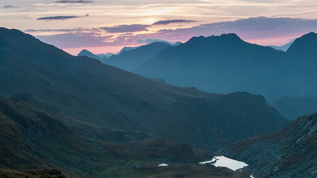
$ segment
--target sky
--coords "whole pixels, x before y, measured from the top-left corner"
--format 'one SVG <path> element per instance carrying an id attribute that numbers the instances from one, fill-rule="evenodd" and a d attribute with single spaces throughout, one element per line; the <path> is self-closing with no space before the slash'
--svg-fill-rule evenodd
<path id="1" fill-rule="evenodd" d="M 225 33 L 235 33 L 248 42 L 263 45 L 283 45 L 308 32 L 317 32 L 317 0 L 311 0 L 114 0 L 0 0 L 0 26 L 8 28 L 14 28 L 30 34 L 43 41 L 53 45 L 75 55 L 83 49 L 87 49 L 96 54 L 115 53 L 125 46 L 138 46 L 152 42 L 163 40 L 171 42 L 185 42 L 194 36 L 204 36 L 219 35 Z"/>

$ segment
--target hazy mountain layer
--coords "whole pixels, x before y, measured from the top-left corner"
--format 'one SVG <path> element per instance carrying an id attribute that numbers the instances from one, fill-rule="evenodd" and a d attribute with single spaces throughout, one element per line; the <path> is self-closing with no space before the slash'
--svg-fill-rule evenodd
<path id="1" fill-rule="evenodd" d="M 300 117 L 311 114 L 315 113 L 317 110 L 317 98 L 301 97 L 297 97 L 293 98 L 289 97 L 282 97 L 282 98 L 274 102 L 273 105 L 283 116 L 289 120 L 294 120 Z"/>
<path id="2" fill-rule="evenodd" d="M 128 71 L 132 72 L 134 69 L 147 60 L 153 57 L 159 53 L 159 52 L 168 47 L 171 47 L 172 45 L 166 42 L 153 42 L 153 43 L 134 48 L 120 51 L 117 55 L 110 56 L 110 57 L 101 61 L 105 63 L 119 68 Z"/>

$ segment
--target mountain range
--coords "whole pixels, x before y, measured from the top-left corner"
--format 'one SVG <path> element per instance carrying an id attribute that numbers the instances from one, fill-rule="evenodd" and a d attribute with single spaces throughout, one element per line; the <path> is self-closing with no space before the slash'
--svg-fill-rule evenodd
<path id="1" fill-rule="evenodd" d="M 136 73 L 151 79 L 157 78 L 170 84 L 187 87 L 194 87 L 200 90 L 215 93 L 229 93 L 239 91 L 245 91 L 255 94 L 263 95 L 268 101 L 272 103 L 283 97 L 295 97 L 317 98 L 317 86 L 315 81 L 317 61 L 313 60 L 317 57 L 316 51 L 317 47 L 317 34 L 311 32 L 285 45 L 283 49 L 275 47 L 267 47 L 249 43 L 242 40 L 235 34 L 224 34 L 220 36 L 201 37 L 194 37 L 185 43 L 173 46 L 158 47 L 152 44 L 133 49 L 124 53 L 113 56 L 110 61 L 103 61 L 103 62 L 128 71 Z M 282 112 L 287 119 L 293 113 L 285 113 L 286 109 L 291 112 L 291 108 L 287 108 Z M 299 110 L 305 110 L 305 108 L 299 108 Z M 136 55 L 138 54 L 147 54 L 145 55 Z"/>
<path id="2" fill-rule="evenodd" d="M 173 46 L 169 43 L 165 42 L 154 42 L 149 44 L 134 48 L 131 48 L 127 50 L 122 49 L 118 55 L 113 55 L 106 59 L 103 59 L 102 62 L 106 63 L 106 64 L 114 66 L 127 71 L 132 71 L 137 67 L 146 61 L 146 60 L 151 58 L 157 55 L 159 52 L 168 47 L 172 47 Z"/>
<path id="3" fill-rule="evenodd" d="M 29 35 L 25 34 L 20 31 L 0 28 L 0 91 L 2 106 L 0 115 L 2 131 L 1 138 L 3 142 L 1 149 L 4 156 L 0 164 L 1 168 L 36 168 L 45 166 L 56 167 L 75 174 L 97 176 L 105 175 L 120 177 L 121 169 L 125 170 L 125 176 L 145 173 L 136 171 L 145 166 L 148 173 L 156 169 L 158 162 L 166 161 L 176 163 L 197 163 L 197 160 L 212 156 L 209 152 L 203 151 L 198 149 L 206 149 L 214 151 L 230 143 L 279 129 L 287 123 L 277 110 L 267 105 L 265 100 L 262 96 L 241 92 L 226 94 L 213 94 L 201 91 L 191 87 L 184 88 L 158 82 L 103 64 L 99 61 L 85 56 L 74 57 L 51 45 L 46 44 Z M 235 173 L 220 169 L 220 175 Z M 181 166 L 174 168 L 179 171 L 187 168 Z M 189 165 L 193 170 L 200 169 L 193 165 Z"/>
<path id="4" fill-rule="evenodd" d="M 315 33 L 309 33 L 291 42 L 287 51 L 275 50 L 270 47 L 261 46 L 248 43 L 242 40 L 236 34 L 225 34 L 220 36 L 200 37 L 194 37 L 187 42 L 176 46 L 157 47 L 153 44 L 147 45 L 128 51 L 122 55 L 113 56 L 111 62 L 104 62 L 109 64 L 128 71 L 137 73 L 149 78 L 162 78 L 168 83 L 180 86 L 190 87 L 192 86 L 205 91 L 217 93 L 228 93 L 238 91 L 247 91 L 256 94 L 260 94 L 269 100 L 273 101 L 285 96 L 294 97 L 317 97 L 315 83 L 313 77 L 315 73 L 313 69 L 316 63 L 313 59 L 316 58 L 316 50 L 317 42 Z M 148 48 L 152 49 L 151 55 L 137 56 L 136 53 L 141 54 L 147 54 Z M 123 67 L 126 65 L 131 67 Z"/>

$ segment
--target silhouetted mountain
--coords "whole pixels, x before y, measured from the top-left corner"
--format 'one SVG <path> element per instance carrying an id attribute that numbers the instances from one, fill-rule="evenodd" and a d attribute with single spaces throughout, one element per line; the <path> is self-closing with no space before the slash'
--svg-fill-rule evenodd
<path id="1" fill-rule="evenodd" d="M 227 93 L 237 91 L 247 91 L 256 94 L 260 94 L 271 100 L 286 95 L 294 95 L 297 91 L 295 88 L 284 81 L 282 76 L 277 72 L 283 63 L 287 61 L 286 56 L 284 52 L 275 50 L 269 47 L 265 47 L 245 42 L 234 34 L 225 34 L 220 36 L 200 37 L 194 37 L 185 43 L 173 48 L 167 48 L 151 59 L 146 61 L 135 70 L 135 72 L 149 78 L 153 78 L 157 77 L 165 79 L 167 83 L 182 86 L 193 86 L 205 91 L 220 93 Z"/>
<path id="2" fill-rule="evenodd" d="M 76 56 L 86 56 L 91 58 L 96 59 L 100 61 L 101 59 L 102 58 L 98 56 L 85 49 L 84 49 Z"/>
<path id="3" fill-rule="evenodd" d="M 294 42 L 287 51 L 287 55 L 289 59 L 288 63 L 284 65 L 284 71 L 288 78 L 288 82 L 295 86 L 300 87 L 300 92 L 299 96 L 313 97 L 317 97 L 317 84 L 316 79 L 317 73 L 316 69 L 317 63 L 317 34 L 312 32 L 311 32 L 295 40 Z"/>
<path id="4" fill-rule="evenodd" d="M 153 57 L 159 53 L 159 52 L 168 47 L 172 46 L 172 45 L 166 42 L 153 42 L 153 43 L 135 48 L 127 50 L 121 51 L 123 52 L 118 53 L 118 55 L 114 55 L 108 58 L 107 60 L 103 61 L 105 63 L 119 68 L 124 70 L 131 71 L 132 71 L 138 66 L 147 60 Z"/>
<path id="5" fill-rule="evenodd" d="M 316 49 L 317 47 L 317 34 L 313 32 L 309 32 L 311 33 L 306 34 L 301 37 L 296 39 L 292 45 L 291 45 L 287 51 L 288 55 L 289 55 L 295 60 L 305 59 L 316 62 L 315 61 L 315 60 L 311 58 L 316 57 L 317 53 Z M 310 62 L 308 61 L 303 61 L 306 62 Z"/>
<path id="6" fill-rule="evenodd" d="M 299 97 L 291 98 L 293 97 L 283 97 L 273 103 L 273 105 L 283 116 L 289 120 L 294 120 L 300 117 L 307 115 L 312 114 L 317 112 L 317 98 Z"/>
<path id="7" fill-rule="evenodd" d="M 286 122 L 276 110 L 266 105 L 264 98 L 246 93 L 237 93 L 225 95 L 210 94 L 191 88 L 185 88 L 168 85 L 153 81 L 110 66 L 105 65 L 98 61 L 87 57 L 74 57 L 50 45 L 43 43 L 31 36 L 18 31 L 0 28 L 0 95 L 8 98 L 19 95 L 29 95 L 36 98 L 37 103 L 32 100 L 24 99 L 36 107 L 60 118 L 68 127 L 84 136 L 110 141 L 130 141 L 143 139 L 152 134 L 169 137 L 196 147 L 214 150 L 226 144 L 280 128 Z M 119 130 L 119 134 L 108 130 Z"/>
<path id="8" fill-rule="evenodd" d="M 284 45 L 280 46 L 276 46 L 272 45 L 268 47 L 270 47 L 275 48 L 273 49 L 280 50 L 286 52 L 291 45 L 294 41 L 292 41 Z"/>
<path id="9" fill-rule="evenodd" d="M 262 177 L 317 177 L 317 165 L 315 164 L 317 160 L 317 149 L 316 151 L 317 143 L 317 114 L 306 116 L 294 121 L 279 131 L 264 135 L 259 136 L 235 143 L 225 147 L 221 152 L 230 157 L 244 161 L 249 164 L 248 168 L 257 176 Z"/>

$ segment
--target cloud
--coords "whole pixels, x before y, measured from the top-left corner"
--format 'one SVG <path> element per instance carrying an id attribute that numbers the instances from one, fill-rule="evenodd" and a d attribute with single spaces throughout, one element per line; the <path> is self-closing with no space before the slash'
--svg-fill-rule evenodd
<path id="1" fill-rule="evenodd" d="M 173 23 L 190 23 L 195 22 L 197 21 L 190 20 L 176 19 L 172 20 L 164 20 L 158 21 L 152 24 L 155 25 L 165 25 Z"/>
<path id="2" fill-rule="evenodd" d="M 89 32 L 96 32 L 96 33 L 101 31 L 100 29 L 96 28 L 85 28 L 77 27 L 79 28 L 63 29 L 28 29 L 24 31 L 27 32 L 70 32 L 75 33 L 88 31 Z"/>
<path id="3" fill-rule="evenodd" d="M 112 36 L 98 36 L 98 34 L 93 32 L 89 33 L 70 33 L 60 34 L 45 36 L 37 36 L 35 37 L 49 44 L 52 44 L 60 48 L 67 48 L 92 47 L 105 46 L 109 45 L 108 42 L 104 42 L 108 39 L 112 38 Z"/>
<path id="4" fill-rule="evenodd" d="M 42 17 L 38 18 L 37 21 L 42 20 L 48 21 L 51 20 L 66 20 L 75 18 L 79 18 L 87 16 L 89 16 L 89 14 L 84 15 L 86 16 L 56 16 Z"/>
<path id="5" fill-rule="evenodd" d="M 121 25 L 112 27 L 92 28 L 56 29 L 49 29 L 35 30 L 29 29 L 29 32 L 45 32 L 54 31 L 65 32 L 65 34 L 61 34 L 48 36 L 37 36 L 40 40 L 55 45 L 60 48 L 80 48 L 106 46 L 130 46 L 150 43 L 157 41 L 167 41 L 171 42 L 180 41 L 184 42 L 188 40 L 192 37 L 201 35 L 205 36 L 218 35 L 225 33 L 235 33 L 246 41 L 263 45 L 282 45 L 288 43 L 290 39 L 296 38 L 306 33 L 313 31 L 317 32 L 317 20 L 307 19 L 278 18 L 255 17 L 257 18 L 239 19 L 241 20 L 204 24 L 189 28 L 167 29 L 158 31 L 154 33 L 134 34 L 135 31 L 145 31 L 152 25 Z M 103 29 L 111 33 L 123 33 L 104 37 L 101 36 Z"/>
<path id="6" fill-rule="evenodd" d="M 119 25 L 111 27 L 99 27 L 102 29 L 108 32 L 109 33 L 119 33 L 136 32 L 143 31 L 147 31 L 149 30 L 145 29 L 151 25 L 134 24 L 130 25 Z"/>
<path id="7" fill-rule="evenodd" d="M 189 28 L 167 29 L 158 31 L 157 33 L 149 35 L 141 35 L 137 38 L 151 38 L 153 35 L 157 38 L 166 39 L 175 41 L 179 40 L 182 41 L 186 41 L 194 36 L 198 36 L 203 35 L 203 36 L 220 35 L 224 33 L 236 33 L 243 39 L 253 43 L 257 43 L 265 45 L 279 44 L 287 43 L 289 39 L 295 38 L 311 31 L 317 31 L 317 20 L 313 19 L 286 18 L 277 18 L 257 17 L 253 17 L 255 18 L 250 18 L 233 21 L 228 21 L 215 23 L 205 24 L 200 25 Z"/>
<path id="8" fill-rule="evenodd" d="M 164 42 L 172 44 L 172 42 L 166 40 L 160 39 L 151 38 L 148 38 L 144 39 L 138 39 L 135 41 L 139 44 L 149 44 L 155 42 Z"/>
<path id="9" fill-rule="evenodd" d="M 89 3 L 93 3 L 93 1 L 85 0 L 76 0 L 78 1 L 74 0 L 63 0 L 59 1 L 55 1 L 55 3 L 76 3 L 74 4 L 80 3 L 85 4 Z"/>
<path id="10" fill-rule="evenodd" d="M 3 6 L 4 9 L 15 8 L 14 6 L 10 5 L 7 5 Z"/>

